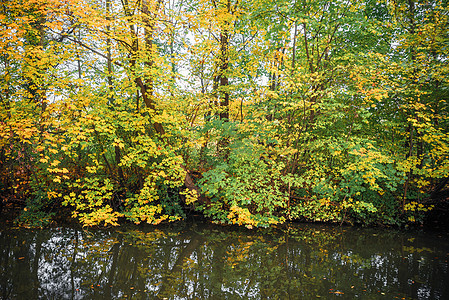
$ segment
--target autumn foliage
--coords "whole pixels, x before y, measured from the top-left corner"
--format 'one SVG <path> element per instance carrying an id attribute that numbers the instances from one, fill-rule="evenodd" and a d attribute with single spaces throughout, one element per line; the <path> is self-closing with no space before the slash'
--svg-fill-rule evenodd
<path id="1" fill-rule="evenodd" d="M 449 160 L 449 80 L 448 53 L 449 12 L 447 0 L 429 1 L 278 1 L 194 0 L 188 1 L 136 0 L 10 0 L 0 5 L 0 184 L 1 207 L 19 205 L 23 210 L 15 222 L 25 226 L 46 226 L 63 210 L 86 226 L 116 224 L 121 220 L 154 224 L 181 219 L 191 212 L 198 212 L 215 222 L 244 225 L 250 228 L 296 220 L 357 223 L 401 224 L 421 221 L 434 204 L 448 198 Z"/>

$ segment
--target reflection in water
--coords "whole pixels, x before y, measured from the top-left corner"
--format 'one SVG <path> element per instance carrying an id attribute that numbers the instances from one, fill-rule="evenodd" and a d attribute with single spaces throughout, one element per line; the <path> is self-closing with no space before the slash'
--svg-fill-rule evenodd
<path id="1" fill-rule="evenodd" d="M 416 232 L 404 232 L 387 230 L 303 225 L 291 225 L 283 228 L 251 231 L 243 229 L 216 227 L 210 225 L 182 223 L 168 227 L 130 227 L 113 230 L 85 230 L 70 228 L 61 228 L 37 231 L 25 230 L 12 230 L 0 231 L 0 299 L 119 299 L 123 298 L 140 299 L 296 299 L 336 298 L 387 299 L 449 299 L 448 237 Z"/>

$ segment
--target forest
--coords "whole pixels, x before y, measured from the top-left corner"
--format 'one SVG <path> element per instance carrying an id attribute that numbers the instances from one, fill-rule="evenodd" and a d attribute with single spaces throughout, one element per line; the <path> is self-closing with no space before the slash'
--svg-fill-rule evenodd
<path id="1" fill-rule="evenodd" d="M 157 224 L 182 219 L 191 214 L 198 214 L 215 223 L 240 225 L 248 228 L 265 227 L 290 221 L 327 222 L 342 224 L 389 225 L 420 224 L 434 208 L 449 199 L 449 6 L 446 0 L 32 0 L 8 0 L 0 3 L 0 211 L 12 207 L 21 209 L 14 224 L 27 227 L 45 227 L 63 216 L 75 220 L 84 226 L 114 226 L 124 222 Z"/>

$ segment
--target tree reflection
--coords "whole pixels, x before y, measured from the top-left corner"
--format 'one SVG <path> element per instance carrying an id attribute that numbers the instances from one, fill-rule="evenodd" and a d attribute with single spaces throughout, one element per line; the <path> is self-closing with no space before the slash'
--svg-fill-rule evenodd
<path id="1" fill-rule="evenodd" d="M 2 299 L 83 299 L 116 299 L 121 298 L 146 299 L 163 298 L 172 299 L 299 299 L 327 297 L 331 294 L 349 297 L 375 298 L 383 296 L 387 298 L 424 298 L 443 299 L 449 297 L 449 292 L 445 281 L 448 277 L 448 238 L 434 237 L 417 233 L 303 225 L 266 230 L 250 231 L 243 229 L 216 227 L 208 225 L 193 225 L 184 227 L 130 228 L 119 231 L 86 231 L 74 228 L 63 228 L 39 231 L 13 230 L 0 232 L 0 293 Z"/>

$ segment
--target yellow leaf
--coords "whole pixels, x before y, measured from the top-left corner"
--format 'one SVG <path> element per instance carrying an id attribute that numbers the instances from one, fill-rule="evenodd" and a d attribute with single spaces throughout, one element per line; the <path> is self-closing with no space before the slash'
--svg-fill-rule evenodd
<path id="1" fill-rule="evenodd" d="M 54 160 L 51 164 L 51 166 L 55 167 L 56 166 L 60 164 L 60 161 L 58 160 Z"/>

